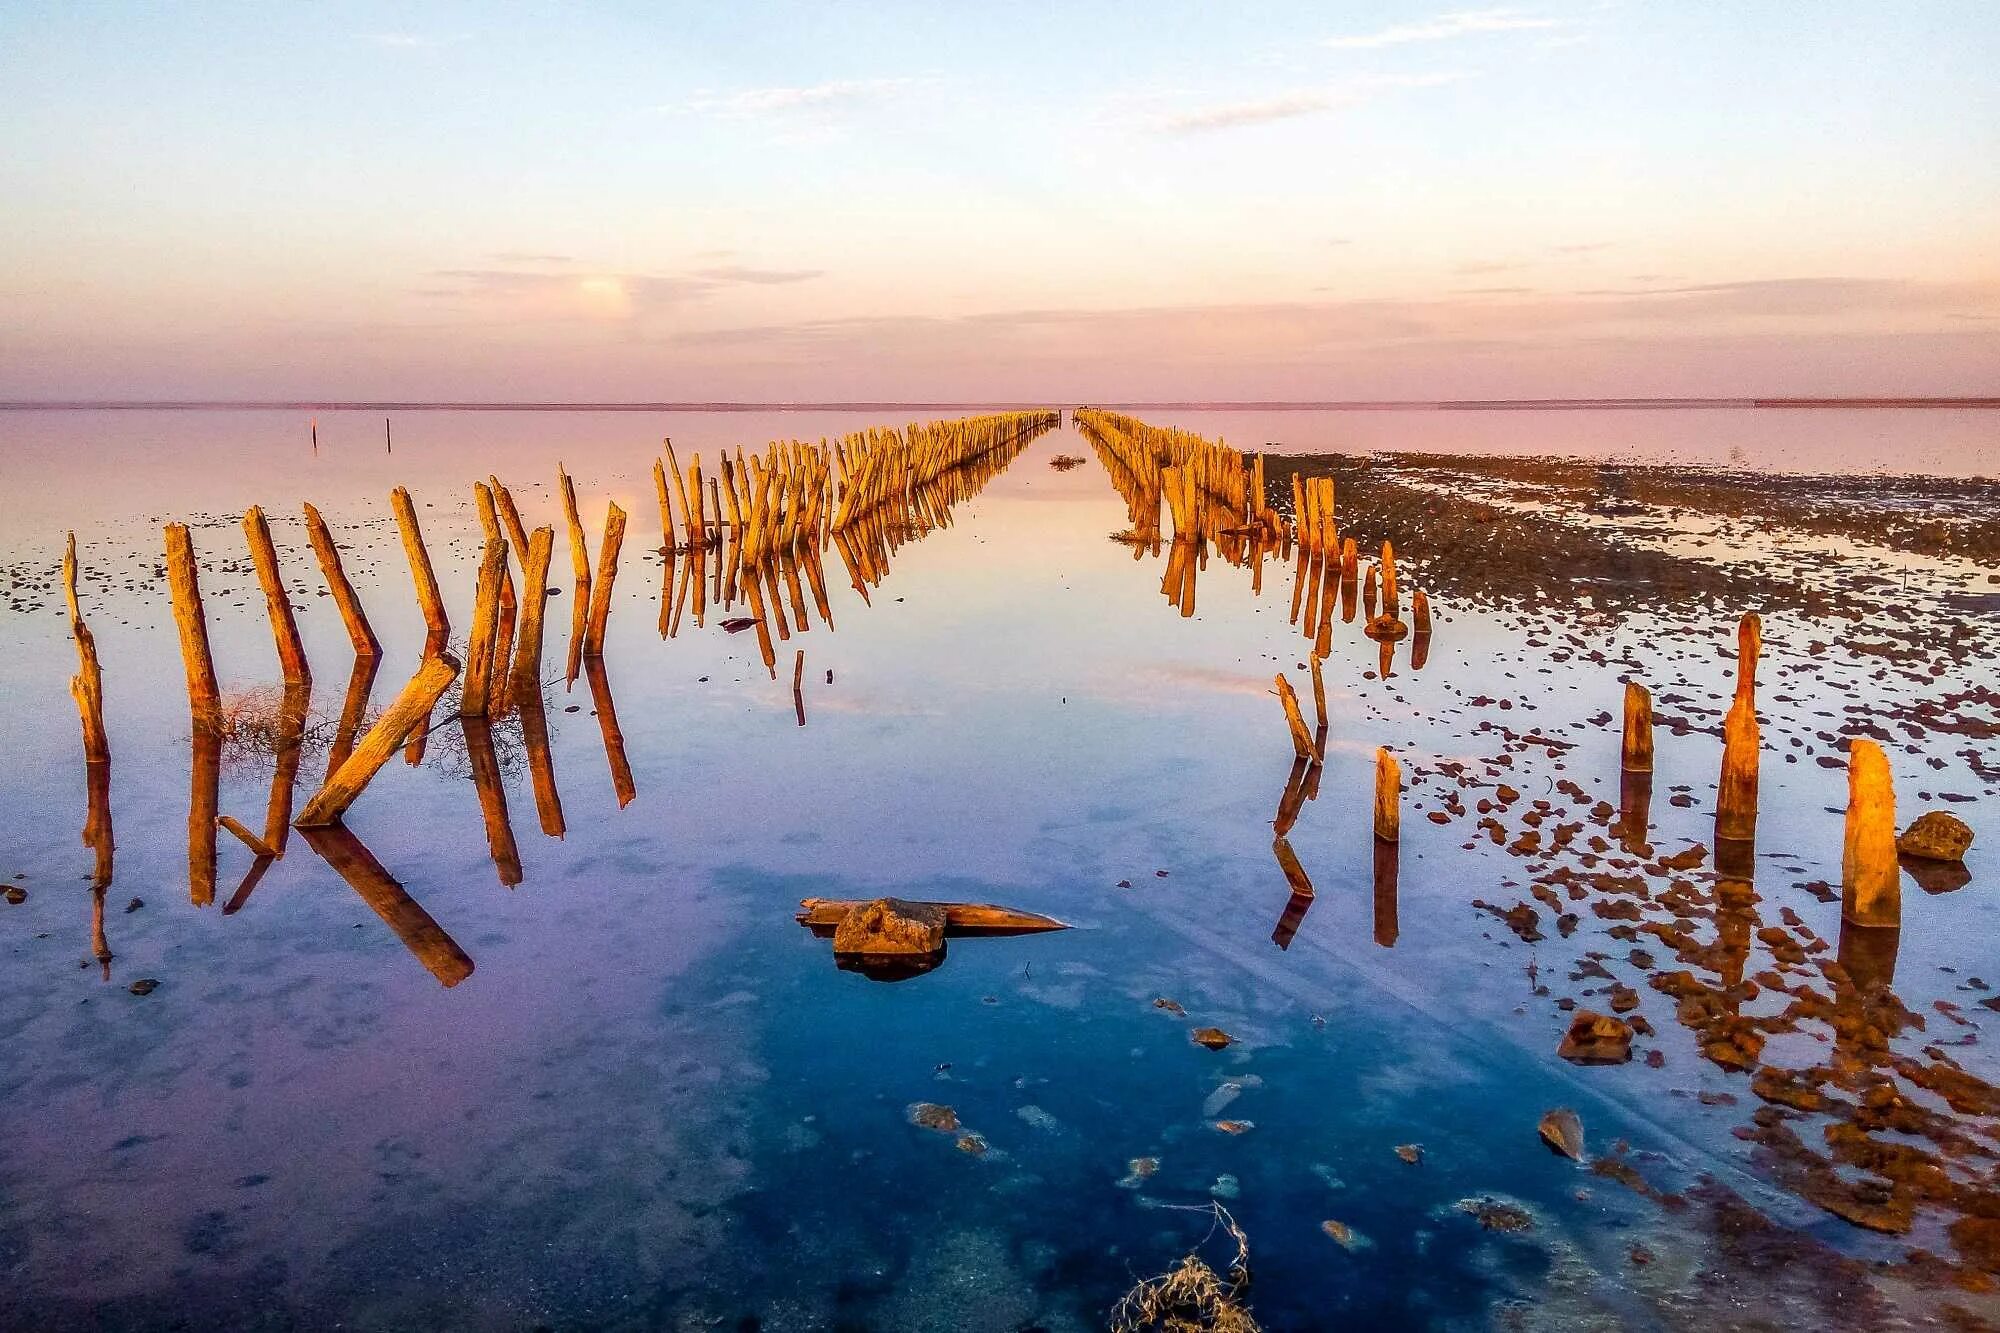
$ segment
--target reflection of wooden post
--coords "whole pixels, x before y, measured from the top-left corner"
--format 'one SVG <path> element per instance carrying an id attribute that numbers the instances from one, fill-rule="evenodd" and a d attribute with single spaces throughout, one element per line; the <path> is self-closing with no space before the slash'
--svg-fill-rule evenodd
<path id="1" fill-rule="evenodd" d="M 477 580 L 473 620 L 467 651 L 467 669 L 460 700 L 460 713 L 465 716 L 482 717 L 487 716 L 500 610 L 500 585 L 506 568 L 507 550 L 505 541 L 497 536 L 486 540 Z"/>
<path id="2" fill-rule="evenodd" d="M 472 974 L 475 963 L 397 882 L 352 832 L 338 825 L 301 830 L 304 839 L 396 934 L 408 950 L 446 987 L 454 986 Z"/>
<path id="3" fill-rule="evenodd" d="M 1625 685 L 1623 712 L 1623 730 L 1621 750 L 1621 770 L 1628 772 L 1651 772 L 1654 765 L 1653 721 L 1651 696 L 1645 686 L 1629 680 Z"/>
<path id="4" fill-rule="evenodd" d="M 1739 620 L 1737 677 L 1735 695 L 1737 699 L 1754 698 L 1757 671 L 1762 647 L 1761 618 L 1755 613 L 1747 613 Z"/>
<path id="5" fill-rule="evenodd" d="M 1279 836 L 1274 839 L 1273 851 L 1293 895 L 1310 899 L 1314 894 L 1314 888 L 1286 837 Z"/>
<path id="6" fill-rule="evenodd" d="M 1317 774 L 1319 770 L 1308 758 L 1298 757 L 1292 767 L 1273 822 L 1274 834 L 1280 837 L 1286 835 L 1295 824 L 1301 809 L 1309 794 L 1308 776 Z"/>
<path id="7" fill-rule="evenodd" d="M 601 731 L 616 795 L 621 809 L 634 799 L 636 790 L 603 660 L 599 657 L 588 657 L 583 664 Z"/>
<path id="8" fill-rule="evenodd" d="M 465 716 L 461 720 L 469 766 L 480 805 L 489 843 L 489 849 L 502 886 L 513 887 L 522 881 L 522 872 L 517 846 L 512 832 L 499 763 L 494 749 L 490 724 L 482 717 Z"/>
<path id="9" fill-rule="evenodd" d="M 1385 746 L 1377 750 L 1373 824 L 1375 837 L 1384 842 L 1397 842 L 1400 836 L 1401 771 L 1399 762 Z"/>
<path id="10" fill-rule="evenodd" d="M 221 732 L 198 721 L 192 731 L 191 795 L 188 821 L 190 898 L 195 907 L 206 907 L 214 901 L 216 881 Z"/>
<path id="11" fill-rule="evenodd" d="M 1425 590 L 1419 588 L 1413 595 L 1412 613 L 1414 633 L 1419 636 L 1428 636 L 1433 628 L 1429 600 Z"/>
<path id="12" fill-rule="evenodd" d="M 547 836 L 562 838 L 566 830 L 550 749 L 546 717 L 538 681 L 530 690 L 516 692 L 516 705 L 529 764 L 533 789 L 541 828 Z"/>
<path id="13" fill-rule="evenodd" d="M 107 982 L 110 978 L 110 964 L 114 956 L 108 943 L 105 928 L 105 908 L 106 886 L 99 884 L 92 887 L 91 934 L 93 956 L 100 965 L 102 978 Z"/>
<path id="14" fill-rule="evenodd" d="M 1613 827 L 1613 831 L 1627 851 L 1635 855 L 1649 855 L 1650 811 L 1653 777 L 1650 770 L 1627 770 L 1621 773 L 1620 819 Z"/>
<path id="15" fill-rule="evenodd" d="M 357 594 L 346 575 L 333 537 L 323 518 L 313 505 L 306 503 L 304 513 L 309 540 L 316 554 L 329 590 L 341 615 L 356 654 L 362 657 L 379 657 L 381 645 L 366 617 Z"/>
<path id="16" fill-rule="evenodd" d="M 1283 707 L 1296 755 L 1302 759 L 1311 760 L 1317 757 L 1311 733 L 1307 728 L 1295 693 L 1283 673 L 1279 673 L 1274 677 L 1277 693 Z"/>
<path id="17" fill-rule="evenodd" d="M 294 825 L 302 829 L 335 824 L 413 729 L 427 719 L 445 690 L 460 673 L 460 663 L 447 652 L 428 658 L 389 707 L 382 714 L 339 769 L 334 771 L 298 816 Z"/>
<path id="18" fill-rule="evenodd" d="M 284 680 L 293 684 L 310 682 L 310 673 L 304 648 L 285 586 L 267 521 L 260 506 L 252 505 L 244 515 L 243 526 L 255 571 L 265 597 Z"/>
<path id="19" fill-rule="evenodd" d="M 1739 695 L 1729 711 L 1724 724 L 1724 747 L 1717 799 L 1716 838 L 1735 841 L 1748 841 L 1754 838 L 1757 814 L 1760 733 L 1754 705 L 1749 696 Z"/>
<path id="20" fill-rule="evenodd" d="M 357 655 L 329 753 L 327 771 L 329 776 L 343 763 L 351 751 L 365 713 L 373 682 L 380 666 L 380 656 Z"/>
<path id="21" fill-rule="evenodd" d="M 1326 694 L 1320 657 L 1315 654 L 1309 656 L 1309 667 L 1315 700 L 1318 735 L 1322 742 L 1328 726 L 1328 718 Z M 1315 744 L 1315 751 L 1319 752 L 1321 745 Z"/>
<path id="22" fill-rule="evenodd" d="M 220 722 L 220 697 L 206 628 L 196 560 L 187 526 L 176 523 L 166 525 L 165 532 L 170 592 L 184 662 L 192 711 L 198 728 L 216 728 Z"/>
<path id="23" fill-rule="evenodd" d="M 1293 893 L 1288 899 L 1272 935 L 1273 943 L 1282 950 L 1288 949 L 1314 900 L 1313 895 Z"/>
<path id="24" fill-rule="evenodd" d="M 303 755 L 305 724 L 310 707 L 311 691 L 309 683 L 295 682 L 286 686 L 280 706 L 274 738 L 274 766 L 272 783 L 268 799 L 263 840 L 272 850 L 273 855 L 281 858 L 286 851 L 295 786 Z"/>
<path id="25" fill-rule="evenodd" d="M 1859 926 L 1900 926 L 1900 869 L 1897 859 L 1895 805 L 1891 774 L 1885 754 L 1875 741 L 1853 737 L 1849 742 L 1849 788 L 1845 824 L 1842 871 L 1843 889 L 1842 916 Z"/>
<path id="26" fill-rule="evenodd" d="M 86 764 L 87 794 L 87 816 L 82 832 L 82 842 L 91 848 L 94 854 L 91 882 L 94 888 L 101 890 L 112 881 L 114 870 L 115 846 L 110 805 L 110 767 L 108 762 Z"/>
<path id="27" fill-rule="evenodd" d="M 68 534 L 63 565 L 63 574 L 72 634 L 76 645 L 79 663 L 78 674 L 72 678 L 70 688 L 79 710 L 86 760 L 89 765 L 104 765 L 109 763 L 108 733 L 104 723 L 102 676 L 93 636 L 81 617 L 77 588 L 77 568 L 74 532 Z"/>
<path id="28" fill-rule="evenodd" d="M 807 725 L 802 690 L 802 684 L 805 652 L 801 649 L 796 652 L 794 674 L 792 688 L 797 724 L 801 727 Z"/>
<path id="29" fill-rule="evenodd" d="M 586 657 L 601 657 L 619 557 L 627 521 L 627 513 L 615 502 L 610 502 L 608 508 L 599 559 L 592 589 L 588 626 L 583 650 Z"/>
<path id="30" fill-rule="evenodd" d="M 392 491 L 391 500 L 411 570 L 415 591 L 427 625 L 426 656 L 433 655 L 442 650 L 449 638 L 449 622 L 435 573 L 418 524 L 410 494 L 405 487 L 397 487 Z"/>
<path id="31" fill-rule="evenodd" d="M 1377 840 L 1373 844 L 1373 938 L 1378 947 L 1393 948 L 1399 936 L 1398 887 L 1399 865 L 1399 843 Z"/>
<path id="32" fill-rule="evenodd" d="M 547 578 L 552 556 L 553 528 L 544 526 L 534 530 L 524 554 L 524 577 L 522 587 L 522 611 L 512 670 L 513 693 L 517 703 L 528 694 L 540 697 L 541 685 L 540 675 L 545 612 L 548 599 Z"/>

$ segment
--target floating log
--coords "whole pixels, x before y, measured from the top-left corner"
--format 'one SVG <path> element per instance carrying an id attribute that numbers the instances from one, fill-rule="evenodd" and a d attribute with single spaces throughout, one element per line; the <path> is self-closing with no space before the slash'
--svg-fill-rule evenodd
<path id="1" fill-rule="evenodd" d="M 198 729 L 220 726 L 220 696 L 206 629 L 196 558 L 187 526 L 173 522 L 165 527 L 167 563 L 171 597 L 187 679 L 191 708 Z"/>
<path id="2" fill-rule="evenodd" d="M 108 732 L 104 723 L 102 675 L 93 636 L 81 616 L 77 587 L 77 567 L 74 531 L 68 534 L 63 565 L 63 576 L 72 634 L 78 654 L 79 670 L 70 683 L 71 694 L 78 707 L 86 762 L 91 765 L 109 764 Z"/>
<path id="3" fill-rule="evenodd" d="M 1897 860 L 1895 804 L 1891 773 L 1885 753 L 1877 742 L 1862 738 L 1849 739 L 1848 802 L 1845 818 L 1842 870 L 1842 917 L 1862 927 L 1900 927 L 1900 868 Z"/>
<path id="4" fill-rule="evenodd" d="M 1311 732 L 1307 729 L 1296 695 L 1284 674 L 1279 672 L 1274 678 L 1276 690 L 1281 702 L 1297 757 L 1311 761 L 1317 760 L 1318 756 Z"/>
<path id="5" fill-rule="evenodd" d="M 426 658 L 420 668 L 338 769 L 333 772 L 295 820 L 295 826 L 304 829 L 335 824 L 415 727 L 427 719 L 446 689 L 460 675 L 461 663 L 447 652 Z"/>
<path id="6" fill-rule="evenodd" d="M 1760 732 L 1754 704 L 1748 694 L 1738 695 L 1725 720 L 1723 757 L 1717 797 L 1716 836 L 1719 840 L 1746 841 L 1754 840 L 1757 817 Z"/>
<path id="7" fill-rule="evenodd" d="M 301 685 L 311 680 L 305 651 L 279 565 L 268 522 L 260 506 L 252 505 L 246 512 L 242 522 L 254 569 L 265 598 L 284 681 Z"/>
<path id="8" fill-rule="evenodd" d="M 450 627 L 439 586 L 408 489 L 398 486 L 391 492 L 391 500 L 411 570 L 415 592 L 427 626 L 426 657 L 433 656 L 442 651 L 449 639 Z"/>
<path id="9" fill-rule="evenodd" d="M 1398 842 L 1400 835 L 1401 770 L 1399 762 L 1386 747 L 1380 747 L 1377 752 L 1373 820 L 1374 834 L 1377 839 L 1386 842 Z"/>
<path id="10" fill-rule="evenodd" d="M 609 502 L 598 564 L 592 588 L 588 626 L 583 650 L 586 658 L 602 656 L 606 629 L 620 552 L 627 522 L 627 513 L 615 502 Z"/>
<path id="11" fill-rule="evenodd" d="M 477 579 L 472 627 L 467 650 L 467 666 L 459 711 L 462 716 L 483 717 L 488 713 L 491 676 L 495 668 L 495 649 L 500 611 L 500 584 L 506 569 L 507 549 L 504 539 L 494 535 L 485 542 Z"/>
<path id="12" fill-rule="evenodd" d="M 311 503 L 305 503 L 303 509 L 309 540 L 318 560 L 330 593 L 341 615 L 355 652 L 359 657 L 374 658 L 381 654 L 381 644 L 366 617 L 357 594 L 345 572 L 333 537 L 323 517 Z"/>
<path id="13" fill-rule="evenodd" d="M 912 900 L 912 906 L 944 909 L 947 936 L 1008 936 L 1070 929 L 1067 924 L 1047 916 L 989 904 L 967 903 L 940 903 Z M 847 900 L 808 898 L 801 901 L 801 910 L 796 917 L 800 924 L 829 931 L 836 928 L 850 910 L 866 905 L 869 900 Z"/>
<path id="14" fill-rule="evenodd" d="M 1621 769 L 1626 772 L 1651 772 L 1654 765 L 1654 750 L 1652 700 L 1648 689 L 1637 682 L 1627 681 L 1624 693 L 1621 753 Z"/>

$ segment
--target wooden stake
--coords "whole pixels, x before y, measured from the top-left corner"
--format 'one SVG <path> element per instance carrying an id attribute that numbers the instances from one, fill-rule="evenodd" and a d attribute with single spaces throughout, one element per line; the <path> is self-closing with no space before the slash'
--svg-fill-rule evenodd
<path id="1" fill-rule="evenodd" d="M 284 680 L 288 683 L 303 684 L 311 680 L 305 652 L 279 566 L 268 523 L 260 506 L 252 505 L 244 515 L 243 526 L 256 574 L 265 597 Z"/>
<path id="2" fill-rule="evenodd" d="M 628 516 L 616 502 L 609 502 L 598 565 L 592 589 L 588 627 L 584 644 L 584 655 L 588 658 L 601 657 L 619 556 Z"/>
<path id="3" fill-rule="evenodd" d="M 1295 693 L 1284 674 L 1279 672 L 1274 679 L 1277 692 L 1284 710 L 1296 754 L 1300 759 L 1317 760 L 1317 755 L 1311 734 L 1307 728 Z"/>
<path id="4" fill-rule="evenodd" d="M 184 662 L 192 712 L 198 728 L 217 728 L 220 723 L 220 696 L 206 629 L 195 554 L 187 526 L 176 523 L 166 525 L 165 533 L 171 598 Z"/>
<path id="5" fill-rule="evenodd" d="M 1315 654 L 1308 657 L 1316 708 L 1318 732 L 1323 736 L 1328 726 L 1328 718 L 1326 694 L 1320 657 Z"/>
<path id="6" fill-rule="evenodd" d="M 544 526 L 536 529 L 529 540 L 524 567 L 522 614 L 511 675 L 515 701 L 520 702 L 532 694 L 539 702 L 541 691 L 541 661 L 544 633 L 544 616 L 547 603 L 547 578 L 552 556 L 553 528 Z"/>
<path id="7" fill-rule="evenodd" d="M 306 503 L 303 507 L 309 539 L 317 557 L 330 593 L 341 615 L 356 654 L 362 657 L 378 657 L 381 652 L 381 644 L 366 617 L 357 594 L 346 575 L 332 535 L 324 519 L 312 504 Z"/>
<path id="8" fill-rule="evenodd" d="M 799 649 L 796 654 L 794 675 L 792 689 L 798 726 L 802 727 L 806 725 L 806 720 L 802 689 L 802 684 L 805 654 L 803 649 Z"/>
<path id="9" fill-rule="evenodd" d="M 1621 751 L 1621 769 L 1630 772 L 1649 772 L 1653 770 L 1654 756 L 1652 703 L 1648 689 L 1636 682 L 1628 681 L 1625 688 L 1623 711 L 1623 731 Z"/>
<path id="10" fill-rule="evenodd" d="M 296 819 L 295 826 L 304 829 L 335 824 L 404 741 L 405 737 L 429 716 L 443 694 L 460 673 L 460 662 L 448 653 L 428 657 L 391 705 L 385 710 L 342 765 L 332 773 Z"/>
<path id="11" fill-rule="evenodd" d="M 1843 890 L 1842 916 L 1859 926 L 1900 926 L 1900 868 L 1897 860 L 1895 803 L 1890 766 L 1880 745 L 1869 739 L 1853 738 L 1849 740 L 1848 801 L 1845 819 L 1842 871 Z"/>
<path id="12" fill-rule="evenodd" d="M 1754 705 L 1748 695 L 1740 695 L 1729 710 L 1724 727 L 1724 747 L 1717 799 L 1716 836 L 1719 840 L 1748 841 L 1754 839 L 1757 816 L 1760 733 Z"/>
<path id="13" fill-rule="evenodd" d="M 1400 837 L 1400 806 L 1402 782 L 1400 764 L 1387 748 L 1378 748 L 1377 755 L 1373 821 L 1375 838 L 1384 842 L 1397 843 Z"/>
<path id="14" fill-rule="evenodd" d="M 506 569 L 507 547 L 504 539 L 496 536 L 485 541 L 481 565 L 477 577 L 473 622 L 467 651 L 468 663 L 460 704 L 460 715 L 484 718 L 488 712 L 490 684 L 495 667 L 495 648 L 500 610 L 500 585 Z"/>
<path id="15" fill-rule="evenodd" d="M 69 532 L 63 565 L 65 592 L 79 663 L 78 674 L 71 679 L 70 690 L 79 710 L 86 761 L 92 765 L 108 764 L 110 757 L 107 732 L 103 716 L 102 674 L 92 634 L 82 619 L 77 591 L 77 569 L 74 532 Z"/>
<path id="16" fill-rule="evenodd" d="M 1395 558 L 1392 542 L 1385 540 L 1382 547 L 1381 563 L 1383 612 L 1392 618 L 1400 618 L 1400 605 Z"/>
<path id="17" fill-rule="evenodd" d="M 1754 697 L 1756 677 L 1762 647 L 1761 617 L 1754 613 L 1747 613 L 1739 620 L 1737 672 L 1735 696 L 1739 700 Z"/>
<path id="18" fill-rule="evenodd" d="M 410 566 L 417 598 L 427 624 L 426 656 L 433 656 L 442 651 L 449 638 L 450 627 L 437 579 L 423 539 L 408 489 L 399 486 L 392 491 L 391 500 Z"/>

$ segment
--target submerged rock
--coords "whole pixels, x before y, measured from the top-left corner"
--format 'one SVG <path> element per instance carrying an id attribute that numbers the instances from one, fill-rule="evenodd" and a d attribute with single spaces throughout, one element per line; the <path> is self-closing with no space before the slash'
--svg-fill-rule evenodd
<path id="1" fill-rule="evenodd" d="M 850 908 L 836 928 L 833 943 L 834 953 L 876 956 L 938 954 L 943 948 L 947 913 L 942 905 L 882 897 Z"/>
<path id="2" fill-rule="evenodd" d="M 1234 1039 L 1221 1029 L 1213 1027 L 1202 1027 L 1194 1030 L 1190 1036 L 1194 1042 L 1211 1050 L 1221 1050 L 1232 1044 Z"/>
<path id="3" fill-rule="evenodd" d="M 1927 860 L 1949 862 L 1961 862 L 1974 840 L 1974 833 L 1962 819 L 1946 811 L 1933 810 L 1920 815 L 1897 838 L 1897 849 L 1901 855 Z"/>
<path id="4" fill-rule="evenodd" d="M 1630 1060 L 1633 1029 L 1625 1021 L 1588 1010 L 1579 1010 L 1575 1016 L 1558 1049 L 1558 1056 L 1575 1063 L 1590 1064 L 1624 1063 Z"/>
<path id="5" fill-rule="evenodd" d="M 953 1108 L 945 1105 L 923 1102 L 910 1104 L 906 1113 L 910 1123 L 918 1127 L 945 1133 L 957 1134 L 961 1126 Z"/>
<path id="6" fill-rule="evenodd" d="M 144 996 L 149 994 L 159 986 L 159 980 L 150 978 L 142 978 L 132 982 L 128 988 L 131 994 L 138 996 Z"/>
<path id="7" fill-rule="evenodd" d="M 1585 1157 L 1584 1135 L 1580 1119 L 1574 1111 L 1568 1108 L 1557 1108 L 1546 1113 L 1539 1122 L 1538 1129 L 1541 1138 L 1551 1150 L 1580 1163 Z"/>
<path id="8" fill-rule="evenodd" d="M 1411 1165 L 1421 1164 L 1424 1149 L 1418 1144 L 1405 1144 L 1397 1146 L 1394 1150 L 1397 1156 L 1405 1163 Z"/>
<path id="9" fill-rule="evenodd" d="M 1532 1214 L 1520 1206 L 1488 1197 L 1474 1197 L 1460 1200 L 1457 1205 L 1458 1210 L 1476 1219 L 1483 1229 L 1509 1234 L 1516 1234 L 1532 1230 L 1535 1224 Z"/>

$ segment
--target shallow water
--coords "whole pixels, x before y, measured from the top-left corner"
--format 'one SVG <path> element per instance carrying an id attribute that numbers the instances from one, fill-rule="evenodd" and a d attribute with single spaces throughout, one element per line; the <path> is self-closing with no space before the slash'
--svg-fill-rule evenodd
<path id="1" fill-rule="evenodd" d="M 900 546 L 865 601 L 829 553 L 830 609 L 761 658 L 759 636 L 687 621 L 664 639 L 650 449 L 662 433 L 688 454 L 883 423 L 846 415 L 409 414 L 385 451 L 378 419 L 323 415 L 316 458 L 297 413 L 56 413 L 0 415 L 14 607 L 0 624 L 9 780 L 0 791 L 8 964 L 0 976 L 0 1258 L 10 1322 L 58 1326 L 1096 1328 L 1123 1291 L 1201 1243 L 1219 1198 L 1250 1237 L 1256 1313 L 1267 1327 L 1707 1326 L 1721 1287 L 1758 1268 L 1725 1190 L 1773 1222 L 1804 1263 L 1729 1299 L 1793 1324 L 1993 1306 L 1989 1295 L 1886 1270 L 1915 1246 L 1950 1255 L 1953 1209 L 1927 1204 L 1899 1238 L 1858 1229 L 1802 1197 L 1769 1144 L 1749 1143 L 1750 1076 L 1706 1061 L 1674 1005 L 1579 896 L 1577 933 L 1525 943 L 1472 901 L 1522 902 L 1554 863 L 1507 850 L 1454 810 L 1510 782 L 1559 821 L 1619 795 L 1616 713 L 1626 671 L 1654 682 L 1663 717 L 1650 839 L 1659 856 L 1710 841 L 1720 705 L 1732 687 L 1734 620 L 1711 600 L 1533 603 L 1498 575 L 1426 569 L 1423 546 L 1390 534 L 1440 618 L 1421 671 L 1334 621 L 1326 768 L 1289 837 L 1318 892 L 1288 940 L 1271 824 L 1292 763 L 1271 674 L 1306 684 L 1289 561 L 1267 556 L 1258 575 L 1210 553 L 1190 617 L 1162 597 L 1163 554 L 1105 540 L 1132 522 L 1098 456 L 1071 426 L 1037 440 L 937 530 Z M 252 501 L 268 508 L 316 673 L 312 738 L 340 715 L 352 657 L 295 517 L 302 498 L 327 512 L 385 648 L 378 705 L 414 670 L 425 636 L 384 496 L 411 486 L 456 625 L 467 616 L 480 535 L 467 487 L 491 471 L 512 485 L 528 523 L 556 522 L 554 460 L 574 473 L 592 538 L 611 498 L 632 513 L 601 681 L 560 679 L 571 592 L 559 549 L 544 674 L 562 837 L 545 836 L 518 720 L 494 738 L 519 884 L 481 814 L 474 745 L 441 719 L 418 766 L 391 762 L 348 817 L 351 833 L 433 925 L 378 881 L 364 897 L 299 835 L 243 897 L 248 850 L 221 837 L 214 905 L 190 905 L 190 723 L 158 550 L 163 518 L 192 523 L 224 692 L 270 691 L 278 668 L 236 517 Z M 1711 864 L 1684 871 L 1717 972 L 1767 970 L 1782 910 L 1832 948 L 1839 909 L 1802 886 L 1838 878 L 1845 775 L 1825 734 L 1892 717 L 1906 811 L 1944 797 L 1981 832 L 1962 891 L 1906 894 L 1895 993 L 1931 1025 L 1893 1039 L 1902 1056 L 1991 1029 L 1998 967 L 1991 741 L 1929 726 L 1914 705 L 1986 679 L 1994 615 L 1934 609 L 1986 586 L 1950 570 L 1875 597 L 1934 610 L 1908 637 L 1922 664 L 1843 652 L 1858 628 L 1804 600 L 1766 606 L 1763 795 L 1751 920 L 1717 910 Z M 1006 903 L 1074 924 L 1061 934 L 953 942 L 943 967 L 893 986 L 846 972 L 791 916 L 800 898 L 883 895 Z M 116 866 L 106 899 L 107 970 L 92 958 L 85 777 L 65 681 L 75 666 L 53 567 L 64 527 L 78 530 L 85 612 L 105 661 Z M 1663 1066 L 1572 1067 L 1553 1054 L 1569 1017 L 1555 1001 L 1600 990 L 1590 959 L 1637 987 Z M 1409 790 L 1394 888 L 1381 879 L 1367 818 L 1375 746 L 1402 752 Z M 222 755 L 219 808 L 261 829 L 274 766 L 255 746 Z M 1581 1113 L 1596 1174 L 1548 1153 L 1534 1126 L 1556 1104 Z M 1459 1203 L 1487 1196 L 1527 1208 L 1532 1231 L 1485 1230 Z M 949 1104 L 984 1154 L 908 1121 L 915 1102 Z M 1830 1034 L 1772 1031 L 1766 1062 L 1811 1063 Z M 1901 572 L 1848 562 L 1821 591 L 1847 597 Z M 1184 413 L 1173 422 L 1246 446 L 1262 431 Z M 1952 1044 L 1950 1058 L 1987 1083 L 2000 1075 L 1986 1047 Z M 328 763 L 310 739 L 302 754 L 301 800 Z M 1992 1120 L 1964 1117 L 1970 1142 L 1997 1152 Z M 1993 1160 L 1975 1153 L 1947 1167 L 1975 1184 Z M 1210 1024 L 1237 1040 L 1215 1053 L 1188 1038 Z M 793 652 L 804 650 L 802 727 L 793 709 Z M 1420 447 L 1431 413 L 1400 428 L 1397 448 Z M 622 754 L 600 723 L 614 702 Z"/>

